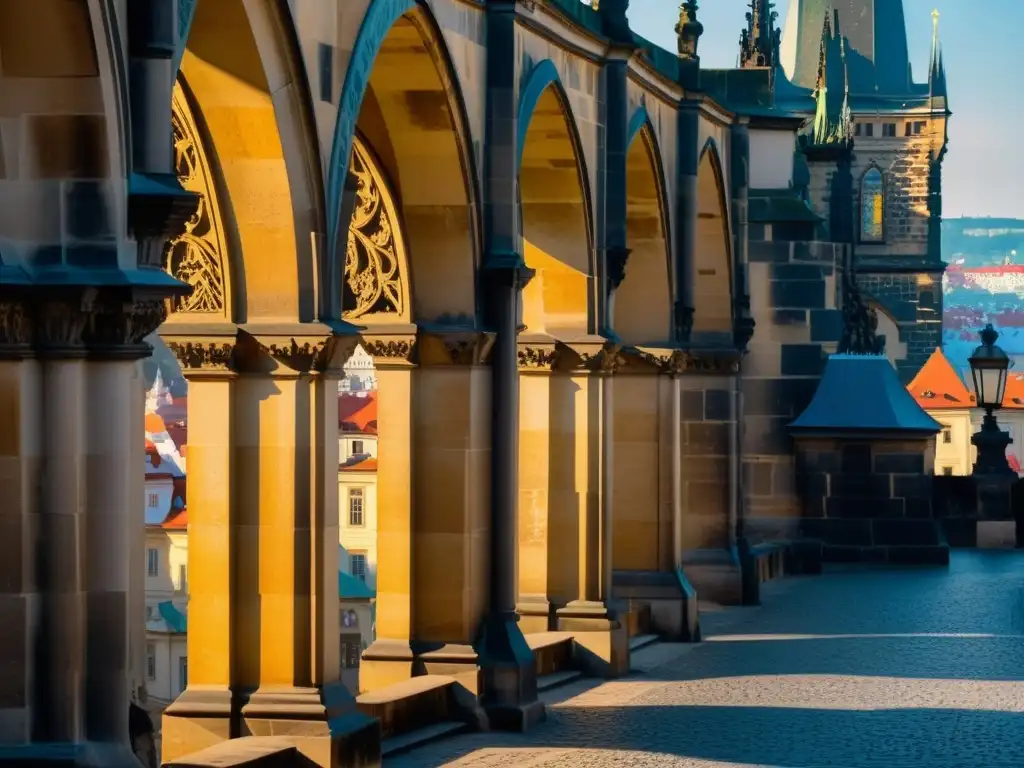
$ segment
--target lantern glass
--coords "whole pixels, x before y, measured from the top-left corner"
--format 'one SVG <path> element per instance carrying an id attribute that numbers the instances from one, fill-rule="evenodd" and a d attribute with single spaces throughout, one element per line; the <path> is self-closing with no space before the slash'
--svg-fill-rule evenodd
<path id="1" fill-rule="evenodd" d="M 983 344 L 976 348 L 969 360 L 974 384 L 977 405 L 988 410 L 999 408 L 1002 404 L 1008 370 L 1010 366 L 1010 360 L 1004 351 L 994 343 L 999 335 L 990 324 L 981 333 Z"/>

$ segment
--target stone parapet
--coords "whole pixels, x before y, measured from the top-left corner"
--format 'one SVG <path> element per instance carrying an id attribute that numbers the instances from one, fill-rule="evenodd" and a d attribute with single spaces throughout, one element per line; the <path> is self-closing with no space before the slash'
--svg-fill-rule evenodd
<path id="1" fill-rule="evenodd" d="M 875 438 L 865 439 L 843 438 L 797 438 L 797 476 L 803 505 L 802 534 L 808 538 L 822 540 L 824 562 L 868 562 L 938 564 L 948 564 L 948 550 L 932 507 L 932 475 L 925 470 L 933 465 L 933 438 Z"/>

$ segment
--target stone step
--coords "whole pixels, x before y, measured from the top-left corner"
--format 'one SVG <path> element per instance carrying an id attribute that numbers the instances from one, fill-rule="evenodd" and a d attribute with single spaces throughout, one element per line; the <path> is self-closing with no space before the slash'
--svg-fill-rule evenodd
<path id="1" fill-rule="evenodd" d="M 538 679 L 552 674 L 573 669 L 573 655 L 574 649 L 572 633 L 564 632 L 544 632 L 540 633 L 531 633 L 524 636 L 535 656 L 536 674 Z"/>
<path id="2" fill-rule="evenodd" d="M 639 634 L 631 637 L 629 642 L 630 652 L 633 653 L 656 643 L 661 639 L 656 634 Z"/>
<path id="3" fill-rule="evenodd" d="M 359 711 L 368 716 L 380 719 L 382 740 L 386 741 L 447 723 L 458 722 L 468 725 L 480 721 L 481 714 L 474 696 L 459 685 L 453 677 L 441 675 L 423 675 L 359 695 L 356 700 Z"/>
<path id="4" fill-rule="evenodd" d="M 579 679 L 583 676 L 581 671 L 577 670 L 564 670 L 566 671 L 556 672 L 537 677 L 537 687 L 538 693 L 543 693 L 569 684 Z"/>
<path id="5" fill-rule="evenodd" d="M 444 721 L 384 739 L 381 744 L 381 757 L 392 757 L 435 741 L 467 731 L 469 727 L 466 723 L 455 721 Z"/>

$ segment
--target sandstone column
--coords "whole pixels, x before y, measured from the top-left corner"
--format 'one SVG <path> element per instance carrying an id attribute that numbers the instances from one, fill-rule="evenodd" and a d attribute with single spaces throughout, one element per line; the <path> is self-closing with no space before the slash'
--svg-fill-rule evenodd
<path id="1" fill-rule="evenodd" d="M 613 677 L 628 671 L 628 639 L 626 629 L 612 604 L 613 484 L 614 449 L 614 373 L 622 361 L 618 346 L 610 342 L 596 342 L 558 346 L 559 369 L 570 374 L 576 390 L 581 396 L 576 398 L 574 440 L 577 459 L 577 480 L 581 493 L 576 520 L 554 521 L 550 524 L 554 533 L 560 523 L 575 523 L 577 547 L 575 593 L 570 600 L 556 611 L 557 629 L 573 632 L 576 642 L 588 650 L 593 673 Z M 558 534 L 552 533 L 552 542 L 563 540 Z"/>
<path id="2" fill-rule="evenodd" d="M 296 335 L 250 335 L 240 330 L 236 342 L 172 342 L 184 370 L 201 371 L 204 364 L 222 369 L 189 393 L 189 426 L 209 417 L 211 425 L 200 428 L 200 456 L 208 457 L 211 467 L 190 490 L 191 593 L 189 647 L 196 650 L 198 671 L 190 673 L 188 690 L 166 711 L 164 725 L 164 760 L 176 758 L 222 740 L 227 735 L 284 736 L 314 765 L 329 766 L 375 764 L 379 757 L 379 723 L 359 714 L 340 680 L 338 644 L 337 372 L 355 341 L 327 335 L 322 325 L 296 326 Z M 202 701 L 211 693 L 218 715 L 211 724 Z M 217 471 L 222 472 L 217 488 L 210 482 Z"/>
<path id="3" fill-rule="evenodd" d="M 675 230 L 676 299 L 674 313 L 676 342 L 689 343 L 693 322 L 694 302 L 693 291 L 698 204 L 697 193 L 697 180 L 699 157 L 699 103 L 682 102 L 678 114 L 677 141 L 678 160 L 676 184 L 677 223 Z"/>

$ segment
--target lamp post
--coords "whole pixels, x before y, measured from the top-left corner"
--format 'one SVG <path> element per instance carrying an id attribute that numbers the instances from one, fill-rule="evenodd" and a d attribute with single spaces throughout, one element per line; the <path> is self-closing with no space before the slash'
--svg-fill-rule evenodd
<path id="1" fill-rule="evenodd" d="M 999 334 L 989 323 L 981 332 L 982 345 L 976 348 L 969 360 L 973 379 L 977 405 L 985 410 L 981 428 L 970 440 L 977 449 L 977 458 L 973 470 L 975 475 L 1015 475 L 1006 458 L 1006 448 L 1012 441 L 1008 433 L 999 429 L 993 412 L 1001 407 L 1010 361 L 1005 352 L 995 344 Z"/>

